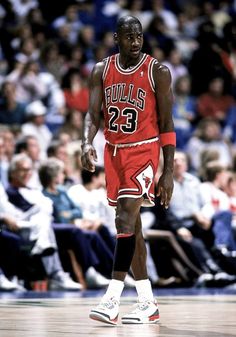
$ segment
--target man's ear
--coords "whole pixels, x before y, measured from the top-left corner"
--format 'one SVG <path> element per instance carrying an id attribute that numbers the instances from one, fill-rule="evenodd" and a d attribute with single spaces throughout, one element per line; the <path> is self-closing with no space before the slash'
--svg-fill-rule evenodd
<path id="1" fill-rule="evenodd" d="M 118 37 L 117 33 L 114 33 L 113 36 L 115 44 L 119 43 L 118 42 Z"/>

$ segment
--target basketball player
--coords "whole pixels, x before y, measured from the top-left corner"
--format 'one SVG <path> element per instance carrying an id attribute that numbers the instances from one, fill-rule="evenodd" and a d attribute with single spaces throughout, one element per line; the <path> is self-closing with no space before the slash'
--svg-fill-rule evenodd
<path id="1" fill-rule="evenodd" d="M 159 319 L 159 313 L 157 303 L 154 298 L 146 267 L 146 250 L 141 228 L 140 209 L 141 205 L 152 206 L 154 198 L 154 177 L 158 167 L 160 147 L 162 147 L 164 162 L 163 172 L 159 180 L 157 188 L 158 194 L 164 207 L 168 207 L 173 188 L 173 162 L 176 140 L 171 112 L 172 107 L 171 77 L 168 68 L 158 62 L 150 56 L 142 52 L 143 39 L 142 26 L 138 19 L 132 16 L 126 16 L 119 19 L 114 37 L 120 52 L 96 64 L 91 74 L 90 87 L 90 99 L 89 110 L 86 116 L 84 136 L 81 159 L 84 168 L 94 172 L 97 155 L 92 143 L 99 127 L 99 119 L 101 107 L 104 111 L 106 144 L 104 157 L 107 188 L 107 195 L 110 206 L 116 206 L 116 221 L 117 237 L 112 276 L 109 286 L 99 305 L 90 312 L 90 318 L 111 324 L 116 325 L 118 320 L 120 298 L 123 290 L 125 277 L 131 266 L 136 283 L 138 301 L 136 309 L 122 317 L 122 323 L 156 323 Z"/>

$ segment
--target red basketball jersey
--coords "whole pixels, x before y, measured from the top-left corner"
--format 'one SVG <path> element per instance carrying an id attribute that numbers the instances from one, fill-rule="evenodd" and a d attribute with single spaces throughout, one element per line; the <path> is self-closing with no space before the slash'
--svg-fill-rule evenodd
<path id="1" fill-rule="evenodd" d="M 103 103 L 103 107 L 105 122 L 105 128 L 104 132 L 106 140 L 113 144 L 123 144 L 137 142 L 156 137 L 158 135 L 157 116 L 156 101 L 154 89 L 154 82 L 152 74 L 153 65 L 157 61 L 149 55 L 143 54 L 142 58 L 138 64 L 130 69 L 122 69 L 119 63 L 119 54 L 106 58 L 106 63 L 103 74 L 103 86 L 104 92 Z"/>

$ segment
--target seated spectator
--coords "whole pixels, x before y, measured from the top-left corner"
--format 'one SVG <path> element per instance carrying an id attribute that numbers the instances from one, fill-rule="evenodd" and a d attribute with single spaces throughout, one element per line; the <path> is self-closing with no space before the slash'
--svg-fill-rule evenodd
<path id="1" fill-rule="evenodd" d="M 90 172 L 86 170 L 82 170 L 82 184 L 78 184 L 70 187 L 68 191 L 68 195 L 75 204 L 81 208 L 83 215 L 84 219 L 88 220 L 88 222 L 81 223 L 80 227 L 84 229 L 98 231 L 100 234 L 108 244 L 108 245 L 113 252 L 114 248 L 114 241 L 111 237 L 104 221 L 106 212 L 103 202 L 101 199 L 102 197 L 99 189 L 104 185 L 105 174 L 103 168 L 97 166 L 95 172 Z"/>
<path id="2" fill-rule="evenodd" d="M 40 100 L 44 98 L 47 93 L 47 89 L 45 85 L 38 75 L 35 68 L 35 61 L 31 61 L 27 62 L 27 61 L 21 58 L 22 59 L 18 59 L 14 69 L 7 75 L 6 80 L 7 82 L 11 82 L 15 84 L 16 90 L 16 97 L 17 101 L 24 104 L 28 104 L 35 100 Z"/>
<path id="3" fill-rule="evenodd" d="M 67 186 L 71 186 L 74 182 L 73 169 L 73 167 L 70 156 L 69 151 L 68 143 L 61 140 L 53 140 L 48 148 L 47 153 L 48 158 L 53 157 L 54 157 L 60 160 L 64 163 L 65 167 L 64 168 L 64 173 L 65 175 L 64 182 Z"/>
<path id="4" fill-rule="evenodd" d="M 42 187 L 39 178 L 38 173 L 38 169 L 42 159 L 42 156 L 38 139 L 35 136 L 31 135 L 27 135 L 29 136 L 24 136 L 19 139 L 16 144 L 15 154 L 24 153 L 31 159 L 32 163 L 32 168 L 31 177 L 29 181 L 28 182 L 27 187 L 39 189 L 43 188 Z"/>
<path id="5" fill-rule="evenodd" d="M 0 123 L 2 124 L 13 125 L 18 125 L 18 126 L 24 123 L 26 119 L 25 106 L 25 104 L 18 102 L 16 98 L 15 91 L 15 84 L 10 82 L 4 82 L 2 86 L 2 98 L 0 102 Z"/>
<path id="6" fill-rule="evenodd" d="M 110 229 L 110 224 L 107 224 L 107 221 L 111 220 L 108 214 L 107 206 L 104 202 L 104 193 L 101 189 L 105 187 L 105 175 L 103 167 L 96 167 L 95 172 L 90 172 L 83 169 L 81 173 L 82 183 L 83 184 L 79 184 L 71 186 L 68 191 L 68 195 L 75 205 L 81 209 L 84 221 L 76 222 L 78 227 L 82 229 L 91 232 L 97 232 L 101 237 L 104 241 L 109 250 L 113 253 L 115 248 L 115 239 Z M 128 274 L 126 277 L 125 284 L 128 286 L 134 286 L 134 281 Z M 114 223 L 114 219 L 112 219 L 112 223 Z"/>
<path id="7" fill-rule="evenodd" d="M 236 240 L 236 173 L 234 172 L 232 172 L 229 176 L 224 190 L 229 198 L 230 204 L 230 209 L 232 213 L 232 226 L 234 234 L 234 240 Z"/>
<path id="8" fill-rule="evenodd" d="M 182 149 L 184 148 L 192 133 L 193 129 L 193 123 L 196 117 L 196 105 L 195 98 L 191 96 L 190 91 L 191 88 L 190 79 L 187 75 L 178 77 L 175 83 L 174 90 L 174 95 L 175 97 L 173 107 L 173 117 L 176 131 L 177 135 L 177 148 Z"/>
<path id="9" fill-rule="evenodd" d="M 9 162 L 5 154 L 5 150 L 4 141 L 3 137 L 0 134 L 0 180 L 4 187 L 5 188 L 7 187 L 8 183 L 8 174 Z"/>
<path id="10" fill-rule="evenodd" d="M 0 127 L 0 134 L 4 141 L 4 152 L 7 159 L 9 161 L 11 160 L 15 152 L 15 144 L 18 136 L 17 133 L 15 133 L 14 129 L 4 125 L 5 126 Z"/>
<path id="11" fill-rule="evenodd" d="M 234 104 L 229 110 L 225 120 L 225 125 L 223 133 L 225 138 L 230 142 L 231 142 L 234 144 L 236 144 L 236 104 Z"/>
<path id="12" fill-rule="evenodd" d="M 200 168 L 200 162 L 201 154 L 206 148 L 210 150 L 216 150 L 219 154 L 219 160 L 223 166 L 231 166 L 232 162 L 231 149 L 230 145 L 224 140 L 221 131 L 220 123 L 216 120 L 211 118 L 203 118 L 198 124 L 193 134 L 186 145 L 186 152 L 190 159 L 190 167 L 194 172 L 198 172 Z"/>
<path id="13" fill-rule="evenodd" d="M 24 276 L 22 272 L 22 262 L 21 254 L 21 240 L 19 236 L 14 232 L 16 229 L 14 219 L 12 222 L 12 217 L 1 212 L 4 211 L 0 202 L 0 290 L 9 291 L 25 291 L 24 285 L 19 282 L 22 282 L 17 280 L 21 279 L 22 280 Z M 9 228 L 10 231 L 4 228 Z M 2 187 L 0 184 L 0 191 Z M 2 196 L 1 191 L 0 192 L 0 196 Z"/>
<path id="14" fill-rule="evenodd" d="M 214 248 L 216 249 L 225 251 L 226 249 L 230 251 L 236 251 L 236 242 L 233 235 L 232 228 L 232 214 L 230 206 L 230 201 L 228 195 L 224 191 L 226 188 L 229 177 L 229 173 L 227 169 L 218 162 L 210 162 L 206 167 L 206 181 L 201 184 L 200 189 L 201 196 L 203 201 L 204 205 L 202 209 L 202 214 L 203 214 L 210 219 L 212 219 L 212 230 L 214 234 Z"/>
<path id="15" fill-rule="evenodd" d="M 224 93 L 224 79 L 220 77 L 217 77 L 212 79 L 209 83 L 208 87 L 208 91 L 200 95 L 197 100 L 197 111 L 200 117 L 209 117 L 214 118 L 220 122 L 224 123 L 227 117 L 230 108 L 233 106 L 234 100 L 232 96 Z"/>
<path id="16" fill-rule="evenodd" d="M 146 240 L 147 252 L 147 263 L 149 276 L 154 285 L 160 286 L 163 281 L 165 282 L 169 280 L 177 284 L 192 285 L 200 278 L 203 272 L 193 264 L 186 254 L 177 240 L 174 233 L 166 229 L 161 223 L 165 221 L 162 207 L 157 199 L 154 207 L 142 209 L 141 217 L 143 226 L 143 233 Z M 150 261 L 154 261 L 155 265 L 155 269 L 153 271 L 153 262 Z M 161 261 L 158 257 L 163 254 Z"/>
<path id="17" fill-rule="evenodd" d="M 209 163 L 213 161 L 218 161 L 219 159 L 219 153 L 218 151 L 213 149 L 213 150 L 207 148 L 201 152 L 201 157 L 200 162 L 201 162 L 199 171 L 197 172 L 197 176 L 199 177 L 201 181 L 205 181 L 206 179 L 206 168 L 208 164 Z"/>
<path id="18" fill-rule="evenodd" d="M 184 64 L 181 55 L 180 51 L 176 48 L 173 48 L 168 54 L 168 55 L 167 59 L 163 62 L 169 69 L 172 77 L 172 85 L 175 86 L 176 82 L 179 77 L 186 76 L 188 75 L 188 70 L 186 66 Z"/>
<path id="19" fill-rule="evenodd" d="M 32 163 L 29 157 L 24 154 L 19 154 L 14 156 L 10 164 L 9 171 L 9 178 L 10 184 L 7 190 L 7 195 L 2 187 L 0 202 L 4 213 L 13 215 L 12 221 L 16 230 L 18 228 L 19 235 L 24 235 L 24 239 L 31 243 L 31 246 L 29 254 L 32 256 L 40 256 L 47 276 L 49 280 L 49 285 L 50 289 L 79 290 L 81 289 L 81 284 L 75 282 L 63 271 L 60 259 L 59 258 L 55 236 L 51 225 L 52 217 L 52 205 L 50 199 L 46 198 L 39 190 L 31 190 L 26 187 L 32 170 Z"/>
<path id="20" fill-rule="evenodd" d="M 82 139 L 83 121 L 83 116 L 82 112 L 79 111 L 74 109 L 68 109 L 68 110 L 65 117 L 65 123 L 59 129 L 57 134 L 66 133 L 70 136 L 70 141 L 78 141 Z"/>
<path id="21" fill-rule="evenodd" d="M 106 244 L 96 232 L 90 232 L 82 230 L 76 226 L 81 222 L 87 222 L 87 220 L 83 219 L 81 209 L 72 202 L 63 186 L 64 174 L 64 166 L 63 162 L 55 158 L 50 158 L 41 165 L 39 172 L 40 179 L 44 189 L 43 190 L 44 195 L 52 200 L 53 204 L 53 212 L 54 222 L 53 227 L 57 233 L 58 230 L 67 224 L 67 227 L 72 229 L 74 234 L 79 238 L 76 246 L 80 246 L 80 250 L 86 250 L 76 255 L 81 266 L 86 280 L 87 286 L 94 286 L 99 287 L 108 285 L 109 281 L 96 271 L 95 269 L 102 269 L 106 275 L 111 273 L 113 253 L 107 248 Z M 82 257 L 96 254 L 96 261 L 89 265 Z M 91 272 L 93 275 L 93 279 L 91 279 Z M 89 260 L 93 260 L 89 256 Z"/>
<path id="22" fill-rule="evenodd" d="M 37 138 L 38 141 L 41 149 L 42 155 L 42 157 L 46 157 L 46 152 L 49 145 L 52 139 L 52 134 L 47 126 L 45 122 L 45 117 L 47 112 L 46 108 L 42 103 L 41 101 L 35 101 L 26 106 L 26 111 L 28 119 L 28 122 L 23 124 L 22 129 L 22 133 L 24 136 L 31 135 Z"/>
<path id="23" fill-rule="evenodd" d="M 186 155 L 182 152 L 176 152 L 174 166 L 174 190 L 167 214 L 167 222 L 172 229 L 182 241 L 184 245 L 186 243 L 191 245 L 191 249 L 193 249 L 198 262 L 202 270 L 215 274 L 217 279 L 223 277 L 227 282 L 231 282 L 232 280 L 231 276 L 226 273 L 222 275 L 222 269 L 216 262 L 209 249 L 216 248 L 217 239 L 220 239 L 220 231 L 218 234 L 215 229 L 223 226 L 222 219 L 223 214 L 210 213 L 206 211 L 209 205 L 204 199 L 204 194 L 201 193 L 201 189 L 202 185 L 196 177 L 187 172 L 187 160 Z M 236 270 L 234 269 L 230 271 L 236 275 Z"/>
<path id="24" fill-rule="evenodd" d="M 88 107 L 89 93 L 87 85 L 83 79 L 78 69 L 72 68 L 68 70 L 68 71 L 65 75 L 62 82 L 62 87 L 64 92 L 65 100 L 66 104 L 69 109 L 74 109 L 83 113 L 87 113 Z"/>
<path id="25" fill-rule="evenodd" d="M 66 8 L 65 15 L 61 16 L 57 18 L 53 21 L 52 26 L 56 31 L 60 29 L 62 27 L 66 25 L 70 28 L 70 31 L 69 40 L 71 44 L 75 44 L 77 40 L 77 37 L 78 33 L 83 26 L 83 25 L 79 18 L 78 5 L 72 4 Z"/>

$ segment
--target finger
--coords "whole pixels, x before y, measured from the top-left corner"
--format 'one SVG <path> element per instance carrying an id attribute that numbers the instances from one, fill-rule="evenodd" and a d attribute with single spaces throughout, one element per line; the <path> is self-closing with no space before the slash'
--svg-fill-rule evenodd
<path id="1" fill-rule="evenodd" d="M 156 189 L 156 196 L 158 196 L 159 198 L 160 194 L 160 186 L 161 185 L 157 184 Z"/>
<path id="2" fill-rule="evenodd" d="M 173 189 L 169 190 L 166 194 L 165 208 L 168 208 L 170 203 L 171 198 Z"/>
<path id="3" fill-rule="evenodd" d="M 161 186 L 160 191 L 160 201 L 161 205 L 164 205 L 165 201 L 165 191 Z"/>

